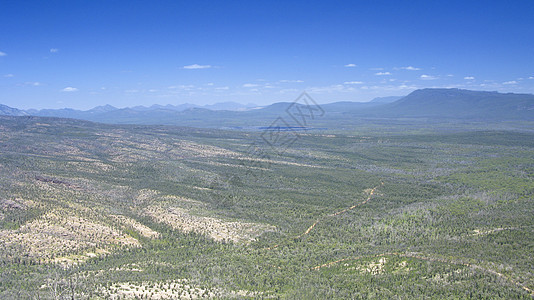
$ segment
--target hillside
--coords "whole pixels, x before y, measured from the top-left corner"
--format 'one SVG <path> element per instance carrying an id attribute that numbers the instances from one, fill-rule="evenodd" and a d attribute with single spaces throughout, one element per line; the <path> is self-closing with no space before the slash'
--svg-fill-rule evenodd
<path id="1" fill-rule="evenodd" d="M 27 113 L 21 110 L 4 105 L 0 104 L 0 116 L 4 115 L 7 116 L 23 116 L 28 115 Z"/>
<path id="2" fill-rule="evenodd" d="M 423 89 L 415 91 L 395 102 L 382 106 L 379 111 L 373 111 L 374 115 L 388 117 L 426 117 L 467 119 L 471 119 L 480 121 L 487 120 L 534 120 L 534 95 L 528 94 L 517 94 L 509 93 L 505 94 L 496 92 L 475 91 L 455 89 Z"/>
<path id="3" fill-rule="evenodd" d="M 304 132 L 247 132 L 163 126 L 107 125 L 70 119 L 1 116 L 0 127 L 0 299 L 57 299 L 66 294 L 76 299 L 163 298 L 219 298 L 346 299 L 391 297 L 444 299 L 459 298 L 531 299 L 534 287 L 532 248 L 534 241 L 533 205 L 534 183 L 532 159 L 534 134 L 509 131 L 470 131 L 433 133 L 422 127 L 393 134 L 386 127 L 372 128 L 367 133 L 319 134 Z M 294 138 L 293 143 L 273 143 Z"/>

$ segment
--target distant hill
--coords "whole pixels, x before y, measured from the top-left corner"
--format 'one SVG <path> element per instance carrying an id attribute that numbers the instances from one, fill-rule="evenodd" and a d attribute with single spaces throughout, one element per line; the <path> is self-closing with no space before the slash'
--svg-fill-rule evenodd
<path id="1" fill-rule="evenodd" d="M 0 104 L 0 115 L 15 116 L 24 116 L 29 114 L 21 110 L 4 105 Z"/>
<path id="2" fill-rule="evenodd" d="M 424 89 L 415 91 L 404 97 L 381 97 L 368 102 L 352 102 L 346 101 L 322 104 L 314 114 L 321 114 L 320 118 L 314 118 L 313 126 L 320 127 L 335 128 L 349 124 L 365 124 L 369 119 L 382 120 L 408 119 L 435 120 L 460 120 L 477 122 L 494 121 L 509 121 L 534 120 L 534 95 L 464 90 L 458 89 Z M 140 106 L 119 109 L 109 105 L 101 106 L 85 111 L 70 109 L 49 109 L 24 111 L 0 105 L 0 115 L 22 116 L 27 115 L 81 119 L 95 122 L 115 124 L 150 124 L 218 128 L 244 128 L 265 126 L 280 118 L 290 122 L 295 120 L 295 113 L 308 114 L 307 107 L 301 104 L 296 106 L 291 102 L 279 102 L 263 107 L 255 107 L 251 104 L 244 105 L 230 102 L 200 107 L 194 104 L 170 105 L 153 105 L 149 107 Z M 292 106 L 293 112 L 286 111 Z"/>
<path id="3" fill-rule="evenodd" d="M 364 114 L 379 117 L 427 117 L 461 119 L 484 120 L 534 120 L 534 95 L 528 94 L 500 93 L 496 92 L 476 91 L 456 89 L 423 89 L 417 90 L 406 96 L 394 102 L 365 111 Z"/>

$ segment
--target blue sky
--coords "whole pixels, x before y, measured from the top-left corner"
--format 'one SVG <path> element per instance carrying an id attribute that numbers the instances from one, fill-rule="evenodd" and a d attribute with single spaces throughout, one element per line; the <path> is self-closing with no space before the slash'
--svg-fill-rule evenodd
<path id="1" fill-rule="evenodd" d="M 291 101 L 305 90 L 320 103 L 339 101 L 366 101 L 378 96 L 404 95 L 418 88 L 431 87 L 451 87 L 508 92 L 534 93 L 534 1 L 214 1 L 20 1 L 2 0 L 0 6 L 0 103 L 19 108 L 55 108 L 68 107 L 86 109 L 105 104 L 121 107 L 140 105 L 193 103 L 202 104 L 230 101 L 263 105 L 280 101 Z"/>

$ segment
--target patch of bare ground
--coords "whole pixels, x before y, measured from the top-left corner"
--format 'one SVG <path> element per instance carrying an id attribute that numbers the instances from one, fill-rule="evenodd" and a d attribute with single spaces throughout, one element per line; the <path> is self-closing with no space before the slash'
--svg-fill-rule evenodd
<path id="1" fill-rule="evenodd" d="M 268 165 L 271 164 L 287 165 L 294 166 L 304 167 L 315 168 L 325 169 L 328 167 L 323 166 L 306 164 L 293 162 L 268 159 L 258 158 L 248 157 L 244 157 L 246 158 L 237 158 L 240 160 L 244 161 L 245 165 L 249 161 L 260 163 L 264 163 Z"/>
<path id="2" fill-rule="evenodd" d="M 75 168 L 80 171 L 85 172 L 92 174 L 97 174 L 101 172 L 107 172 L 115 170 L 115 167 L 109 164 L 104 163 L 97 161 L 88 161 L 90 162 L 84 161 L 83 162 L 77 161 L 72 161 L 67 163 L 67 165 Z"/>
<path id="3" fill-rule="evenodd" d="M 221 157 L 234 158 L 241 157 L 242 154 L 233 151 L 218 147 L 209 145 L 201 144 L 189 141 L 181 141 L 178 145 L 181 151 L 179 152 L 184 152 L 184 151 L 193 157 Z"/>
<path id="4" fill-rule="evenodd" d="M 140 247 L 139 241 L 108 226 L 81 217 L 70 215 L 65 212 L 51 212 L 23 225 L 19 228 L 14 230 L 0 230 L 0 247 L 5 248 L 15 247 L 21 250 L 23 255 L 35 259 L 43 259 L 47 261 L 57 262 L 69 264 L 84 260 L 94 256 L 98 256 L 108 252 L 108 249 L 119 246 L 130 247 Z"/>
<path id="5" fill-rule="evenodd" d="M 150 206 L 145 210 L 145 214 L 151 217 L 158 222 L 167 224 L 176 229 L 185 232 L 194 232 L 206 235 L 217 241 L 232 241 L 238 243 L 248 243 L 255 240 L 256 237 L 267 231 L 274 230 L 274 226 L 262 224 L 233 221 L 226 221 L 212 217 L 200 216 L 192 214 L 187 210 L 179 207 L 172 207 L 164 208 L 157 206 Z"/>
<path id="6" fill-rule="evenodd" d="M 145 237 L 150 238 L 157 238 L 161 235 L 159 233 L 131 218 L 121 215 L 109 215 L 119 221 L 122 225 L 129 227 L 135 230 L 140 234 Z"/>
<path id="7" fill-rule="evenodd" d="M 521 226 L 517 227 L 512 227 L 500 228 L 486 229 L 488 230 L 480 229 L 474 229 L 473 232 L 475 233 L 467 235 L 468 236 L 482 236 L 487 235 L 498 232 L 503 231 L 515 230 L 519 230 L 528 227 L 526 226 Z"/>
<path id="8" fill-rule="evenodd" d="M 96 292 L 104 299 L 187 299 L 210 298 L 236 298 L 253 297 L 258 294 L 254 292 L 241 290 L 237 291 L 228 291 L 216 288 L 205 288 L 189 283 L 184 279 L 162 282 L 129 282 L 117 283 L 107 287 L 100 287 Z"/>
<path id="9" fill-rule="evenodd" d="M 15 209 L 24 209 L 25 207 L 23 204 L 18 201 L 9 199 L 0 199 L 0 208 L 4 210 Z"/>

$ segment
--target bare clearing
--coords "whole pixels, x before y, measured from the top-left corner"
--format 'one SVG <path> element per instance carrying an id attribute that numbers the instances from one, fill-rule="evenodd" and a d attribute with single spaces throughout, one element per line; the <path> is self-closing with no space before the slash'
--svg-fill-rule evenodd
<path id="1" fill-rule="evenodd" d="M 105 252 L 104 249 L 116 246 L 139 247 L 140 245 L 137 240 L 110 227 L 81 217 L 67 215 L 63 212 L 62 214 L 54 213 L 49 213 L 34 220 L 14 230 L 0 230 L 0 247 L 20 246 L 22 251 L 30 258 L 38 258 L 53 259 L 70 254 L 86 252 L 98 255 Z M 92 256 L 89 254 L 83 256 Z"/>
<path id="2" fill-rule="evenodd" d="M 234 221 L 225 221 L 217 218 L 211 217 L 193 215 L 186 209 L 175 207 L 164 208 L 156 206 L 152 206 L 146 209 L 145 213 L 158 222 L 167 224 L 174 228 L 184 232 L 194 232 L 206 235 L 217 241 L 222 241 L 227 240 L 235 242 L 248 243 L 254 240 L 258 236 L 267 231 L 274 230 L 273 226 L 263 224 L 249 223 Z"/>
<path id="3" fill-rule="evenodd" d="M 215 288 L 209 289 L 202 288 L 196 285 L 189 283 L 184 279 L 165 282 L 152 282 L 132 283 L 128 282 L 118 283 L 106 288 L 102 287 L 97 292 L 106 299 L 187 299 L 210 298 L 241 298 L 255 296 L 254 292 L 240 290 L 238 291 L 227 291 Z"/>

